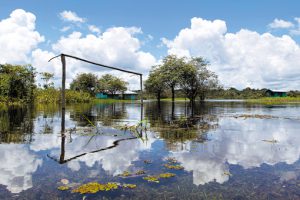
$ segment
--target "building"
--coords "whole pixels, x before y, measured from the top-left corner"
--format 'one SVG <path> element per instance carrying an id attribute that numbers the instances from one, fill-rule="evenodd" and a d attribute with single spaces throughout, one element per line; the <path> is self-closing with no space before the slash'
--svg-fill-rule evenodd
<path id="1" fill-rule="evenodd" d="M 103 93 L 98 93 L 96 94 L 96 98 L 101 99 L 111 99 L 128 100 L 137 100 L 138 98 L 138 93 L 131 91 L 126 91 L 123 93 L 118 93 L 111 95 L 113 94 Z"/>
<path id="2" fill-rule="evenodd" d="M 271 97 L 287 97 L 287 92 L 278 91 L 266 90 L 265 92 L 266 96 Z"/>

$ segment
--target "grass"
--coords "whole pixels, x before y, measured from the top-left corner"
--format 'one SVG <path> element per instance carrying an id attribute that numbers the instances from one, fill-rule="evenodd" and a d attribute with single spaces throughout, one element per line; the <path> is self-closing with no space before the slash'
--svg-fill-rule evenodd
<path id="1" fill-rule="evenodd" d="M 94 98 L 93 102 L 96 103 L 116 103 L 120 102 L 129 103 L 140 103 L 140 100 L 128 100 L 112 99 L 100 99 Z"/>
<path id="2" fill-rule="evenodd" d="M 258 103 L 271 105 L 274 104 L 278 104 L 295 103 L 300 103 L 300 97 L 265 97 L 267 98 L 251 99 L 246 100 L 246 102 L 253 103 Z"/>
<path id="3" fill-rule="evenodd" d="M 186 101 L 184 100 L 188 101 L 190 99 L 186 98 L 175 98 L 175 101 Z M 172 101 L 172 98 L 164 98 L 162 99 L 161 100 L 161 101 L 165 101 L 170 102 Z"/>

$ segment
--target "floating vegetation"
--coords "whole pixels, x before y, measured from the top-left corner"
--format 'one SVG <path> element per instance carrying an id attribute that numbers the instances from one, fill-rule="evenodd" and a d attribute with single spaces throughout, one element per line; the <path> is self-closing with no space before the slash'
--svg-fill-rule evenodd
<path id="1" fill-rule="evenodd" d="M 184 167 L 180 165 L 174 165 L 164 164 L 164 167 L 169 169 L 182 170 L 184 169 Z"/>
<path id="2" fill-rule="evenodd" d="M 227 176 L 231 176 L 233 175 L 229 172 L 225 171 L 223 174 Z"/>
<path id="3" fill-rule="evenodd" d="M 145 176 L 147 177 L 143 177 L 143 179 L 149 181 L 147 182 L 152 182 L 159 183 L 159 177 L 155 176 Z"/>
<path id="4" fill-rule="evenodd" d="M 144 160 L 144 163 L 147 164 L 151 164 L 153 162 L 150 160 Z"/>
<path id="5" fill-rule="evenodd" d="M 118 176 L 124 177 L 128 177 L 132 175 L 133 174 L 127 171 L 124 171 L 123 173 Z"/>
<path id="6" fill-rule="evenodd" d="M 265 115 L 253 114 L 254 115 L 247 114 L 244 114 L 240 115 L 234 116 L 234 118 L 245 118 L 243 119 L 251 118 L 266 119 L 279 118 L 274 116 L 269 115 Z"/>
<path id="7" fill-rule="evenodd" d="M 135 175 L 142 175 L 147 173 L 143 170 L 139 170 L 135 172 Z"/>
<path id="8" fill-rule="evenodd" d="M 159 175 L 159 178 L 168 178 L 173 177 L 176 175 L 172 173 L 163 173 Z"/>
<path id="9" fill-rule="evenodd" d="M 133 189 L 137 187 L 137 185 L 133 184 L 123 184 L 122 187 L 125 188 Z"/>
<path id="10" fill-rule="evenodd" d="M 174 164 L 179 162 L 173 157 L 169 157 L 166 159 L 169 163 L 173 163 Z"/>
<path id="11" fill-rule="evenodd" d="M 97 193 L 99 191 L 108 191 L 118 189 L 119 183 L 111 182 L 109 182 L 105 184 L 101 184 L 97 182 L 89 182 L 91 183 L 84 184 L 73 190 L 72 189 L 72 193 L 78 193 L 82 194 L 93 193 Z"/>
<path id="12" fill-rule="evenodd" d="M 57 189 L 63 191 L 71 189 L 67 186 L 59 186 Z"/>
<path id="13" fill-rule="evenodd" d="M 273 139 L 271 140 L 261 140 L 265 142 L 271 143 L 275 144 L 273 143 L 278 143 L 278 140 Z"/>

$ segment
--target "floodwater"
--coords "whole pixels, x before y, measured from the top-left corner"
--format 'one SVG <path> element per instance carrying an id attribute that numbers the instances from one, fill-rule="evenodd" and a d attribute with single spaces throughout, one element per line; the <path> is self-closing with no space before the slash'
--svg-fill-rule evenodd
<path id="1" fill-rule="evenodd" d="M 61 134 L 61 113 L 59 107 L 54 105 L 39 105 L 20 108 L 6 108 L 0 111 L 0 199 L 300 199 L 300 105 L 291 105 L 269 106 L 249 104 L 242 102 L 226 102 L 214 101 L 202 104 L 198 102 L 193 110 L 184 102 L 179 102 L 174 105 L 165 101 L 159 105 L 155 102 L 145 102 L 143 107 L 136 103 L 96 104 L 71 105 L 67 107 L 65 115 L 65 135 Z M 80 186 L 90 182 L 106 183 L 113 182 L 118 183 L 118 189 L 82 194 L 75 192 Z M 175 174 L 174 178 L 160 178 L 155 183 L 143 179 L 149 175 L 156 176 L 167 172 Z M 137 188 L 123 188 L 123 184 L 135 184 Z M 68 190 L 62 191 L 57 188 L 61 186 L 68 186 Z M 138 170 L 144 170 L 145 174 L 135 175 Z M 165 166 L 176 166 L 180 169 L 170 169 Z M 128 172 L 125 177 L 124 172 Z"/>

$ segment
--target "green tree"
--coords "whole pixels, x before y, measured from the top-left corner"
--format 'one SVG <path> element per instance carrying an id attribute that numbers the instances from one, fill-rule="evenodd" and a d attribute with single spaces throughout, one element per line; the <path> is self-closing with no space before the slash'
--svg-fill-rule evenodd
<path id="1" fill-rule="evenodd" d="M 43 72 L 39 74 L 43 77 L 40 78 L 45 82 L 43 86 L 44 86 L 44 89 L 46 89 L 54 86 L 54 83 L 52 82 L 49 83 L 50 79 L 51 79 L 55 76 L 53 75 L 55 74 L 47 72 Z"/>
<path id="2" fill-rule="evenodd" d="M 163 78 L 162 73 L 161 73 L 159 68 L 153 68 L 150 72 L 148 79 L 146 80 L 144 84 L 145 88 L 146 91 L 151 94 L 154 94 L 158 101 L 160 101 L 161 97 L 161 95 L 164 91 L 166 89 L 166 85 L 164 82 Z"/>
<path id="3" fill-rule="evenodd" d="M 93 96 L 95 95 L 95 91 L 97 86 L 98 77 L 95 75 L 91 73 L 81 73 L 83 74 L 78 74 L 75 79 L 74 79 L 70 85 L 70 89 L 73 90 L 86 92 Z"/>
<path id="4" fill-rule="evenodd" d="M 1 96 L 6 98 L 10 101 L 17 100 L 19 100 L 27 102 L 31 101 L 34 97 L 33 92 L 36 87 L 35 82 L 35 77 L 36 73 L 34 68 L 30 65 L 17 65 L 3 64 L 5 65 L 0 65 L 0 94 Z"/>
<path id="5" fill-rule="evenodd" d="M 163 78 L 163 82 L 171 89 L 172 96 L 172 100 L 174 103 L 175 97 L 175 88 L 178 87 L 181 70 L 184 64 L 185 64 L 184 59 L 185 58 L 179 58 L 174 55 L 167 55 L 163 60 L 163 64 L 158 68 L 160 68 L 160 72 Z"/>
<path id="6" fill-rule="evenodd" d="M 118 92 L 122 92 L 122 93 L 127 90 L 127 85 L 128 83 L 117 77 L 113 76 L 109 74 L 105 74 L 107 75 L 103 75 L 98 81 L 97 87 L 97 91 L 101 92 L 105 92 L 113 95 L 117 93 Z"/>

